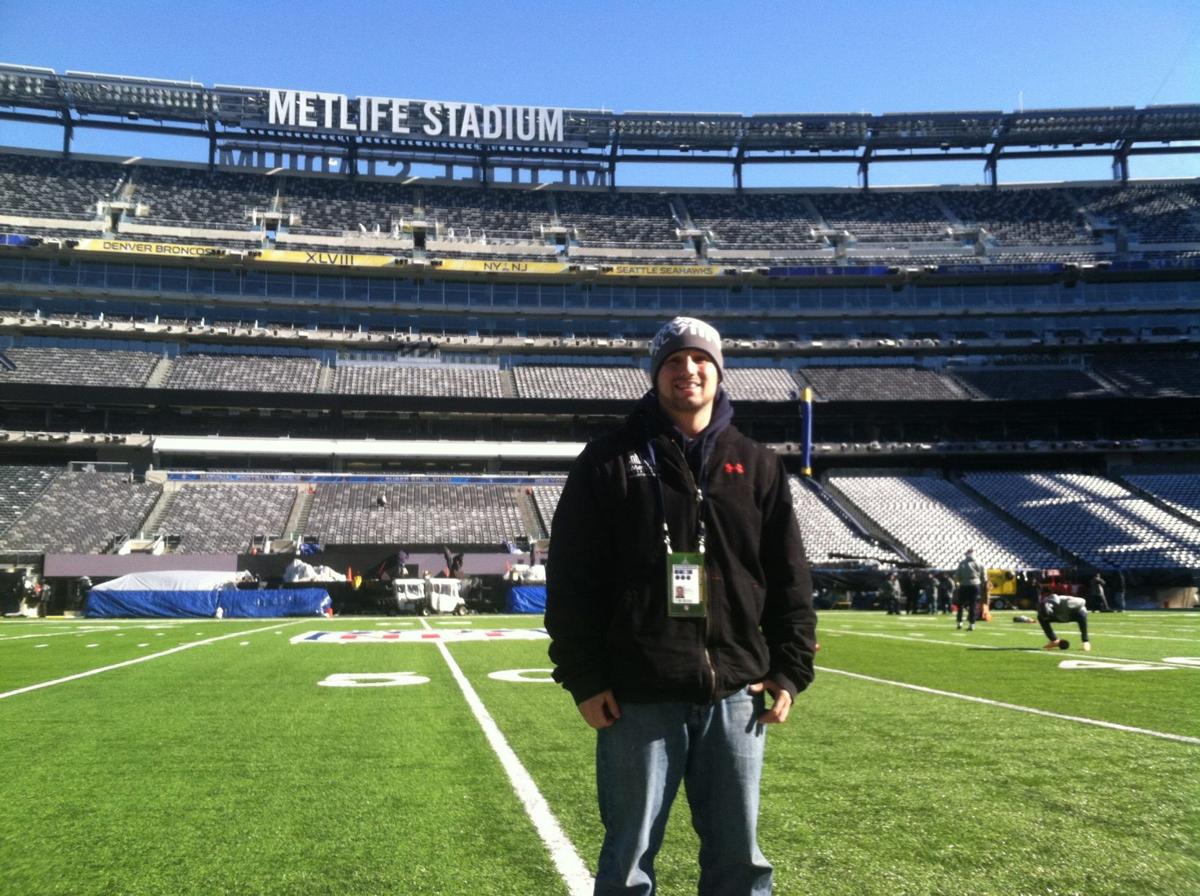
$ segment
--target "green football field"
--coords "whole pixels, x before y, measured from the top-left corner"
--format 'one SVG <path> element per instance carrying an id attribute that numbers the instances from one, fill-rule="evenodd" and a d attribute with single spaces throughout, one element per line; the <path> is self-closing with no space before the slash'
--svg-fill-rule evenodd
<path id="1" fill-rule="evenodd" d="M 588 892 L 600 840 L 592 775 L 593 735 L 549 675 L 540 617 L 474 616 L 463 619 L 359 618 L 284 620 L 4 620 L 0 632 L 0 894 L 455 894 L 560 894 Z M 1043 652 L 1041 630 L 1002 613 L 973 632 L 957 632 L 949 619 L 841 611 L 821 615 L 817 680 L 768 741 L 761 826 L 763 849 L 775 865 L 778 894 L 1113 894 L 1196 894 L 1200 882 L 1200 613 L 1161 612 L 1091 615 L 1093 652 L 1082 653 L 1074 625 L 1059 627 L 1071 650 Z M 657 867 L 662 894 L 695 893 L 695 841 L 681 796 Z"/>

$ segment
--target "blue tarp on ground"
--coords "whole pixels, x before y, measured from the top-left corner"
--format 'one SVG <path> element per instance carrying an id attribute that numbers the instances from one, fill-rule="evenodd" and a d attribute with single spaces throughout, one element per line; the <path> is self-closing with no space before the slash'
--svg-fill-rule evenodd
<path id="1" fill-rule="evenodd" d="M 219 594 L 219 605 L 223 608 L 225 617 L 259 617 L 314 616 L 322 615 L 331 604 L 331 600 L 326 590 L 320 587 L 308 586 L 297 588 L 285 588 L 265 590 L 240 590 L 224 591 Z"/>
<path id="2" fill-rule="evenodd" d="M 546 588 L 542 585 L 513 585 L 509 591 L 506 606 L 507 612 L 520 613 L 544 613 L 546 606 Z"/>
<path id="3" fill-rule="evenodd" d="M 120 577 L 92 588 L 88 596 L 86 615 L 93 618 L 119 617 L 212 618 L 219 614 L 230 618 L 322 615 L 331 602 L 326 589 L 315 587 L 240 591 L 234 585 L 237 573 L 201 571 L 171 571 L 138 573 Z"/>

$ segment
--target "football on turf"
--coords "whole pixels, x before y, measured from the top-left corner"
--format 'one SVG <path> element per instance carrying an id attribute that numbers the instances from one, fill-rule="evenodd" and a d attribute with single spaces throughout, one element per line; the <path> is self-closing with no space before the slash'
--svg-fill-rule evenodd
<path id="1" fill-rule="evenodd" d="M 1058 642 L 1058 646 L 1060 650 L 1066 650 L 1070 647 L 1070 642 L 1065 639 L 1060 639 Z"/>

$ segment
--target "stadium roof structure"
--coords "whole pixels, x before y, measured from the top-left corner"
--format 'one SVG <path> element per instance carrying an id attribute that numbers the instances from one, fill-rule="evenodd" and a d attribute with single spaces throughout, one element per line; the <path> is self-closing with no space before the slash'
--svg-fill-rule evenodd
<path id="1" fill-rule="evenodd" d="M 74 131 L 81 127 L 201 138 L 209 143 L 209 164 L 257 165 L 270 156 L 285 166 L 312 168 L 312 159 L 339 159 L 337 170 L 352 176 L 363 168 L 374 174 L 376 164 L 468 166 L 485 184 L 505 170 L 533 172 L 556 171 L 581 183 L 614 185 L 619 164 L 643 162 L 730 164 L 739 189 L 745 164 L 856 163 L 863 186 L 869 186 L 869 167 L 876 162 L 982 160 L 987 183 L 995 184 L 1000 159 L 1111 156 L 1115 178 L 1127 179 L 1130 156 L 1200 152 L 1200 104 L 997 111 L 946 111 L 878 114 L 626 112 L 342 95 L 315 91 L 238 86 L 68 71 L 0 63 L 0 119 L 61 126 L 64 152 L 69 154 Z"/>

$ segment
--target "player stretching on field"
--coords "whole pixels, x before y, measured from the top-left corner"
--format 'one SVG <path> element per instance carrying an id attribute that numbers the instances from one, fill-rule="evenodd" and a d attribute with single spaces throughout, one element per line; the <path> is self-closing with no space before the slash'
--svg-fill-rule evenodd
<path id="1" fill-rule="evenodd" d="M 1091 645 L 1088 637 L 1086 600 L 1081 597 L 1063 594 L 1049 593 L 1044 596 L 1039 604 L 1038 620 L 1049 641 L 1043 649 L 1052 650 L 1066 647 L 1066 642 L 1057 639 L 1051 624 L 1052 620 L 1062 623 L 1076 621 L 1080 627 L 1083 651 L 1091 651 Z"/>

